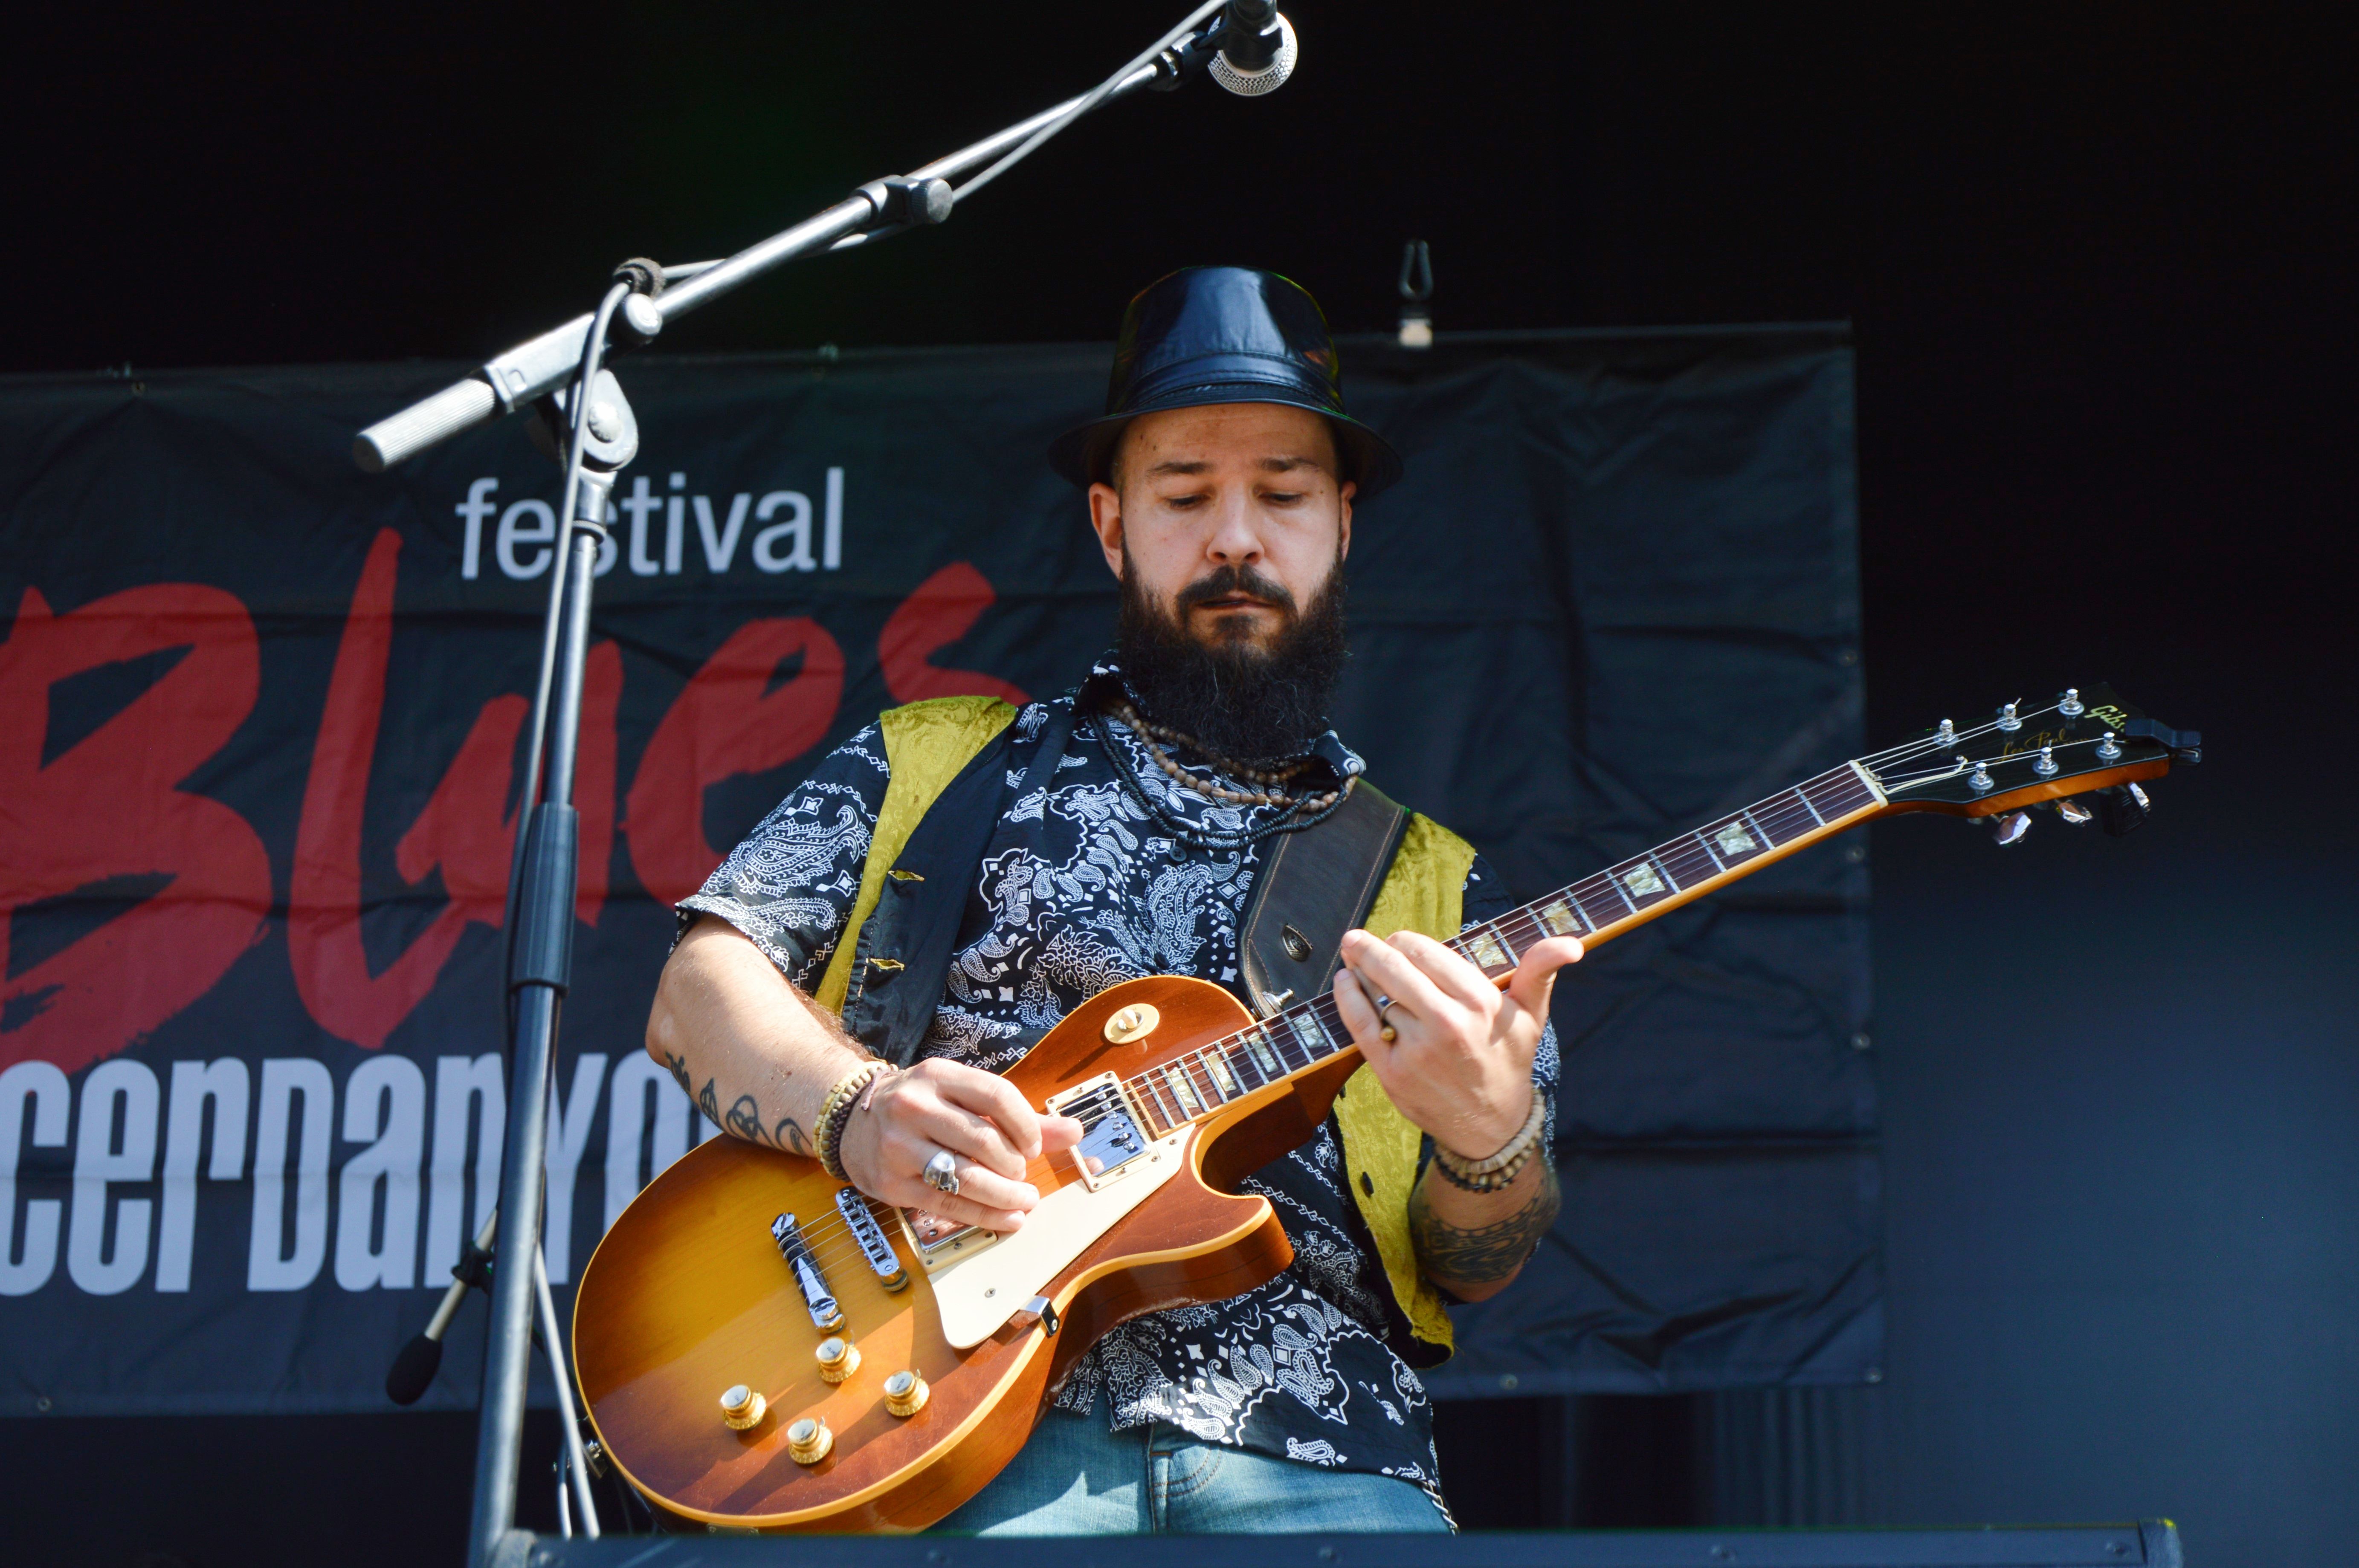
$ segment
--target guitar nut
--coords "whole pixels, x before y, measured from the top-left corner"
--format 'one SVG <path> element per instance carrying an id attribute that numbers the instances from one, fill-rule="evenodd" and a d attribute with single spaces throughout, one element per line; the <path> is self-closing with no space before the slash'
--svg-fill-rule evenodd
<path id="1" fill-rule="evenodd" d="M 822 1417 L 804 1417 L 792 1423 L 787 1431 L 788 1454 L 798 1465 L 813 1465 L 824 1459 L 832 1450 L 833 1436 Z"/>
<path id="2" fill-rule="evenodd" d="M 766 1413 L 766 1402 L 763 1395 L 740 1383 L 732 1387 L 719 1398 L 723 1424 L 733 1431 L 746 1431 L 758 1424 Z"/>
<path id="3" fill-rule="evenodd" d="M 861 1364 L 861 1355 L 855 1345 L 842 1336 L 832 1336 L 820 1343 L 815 1352 L 821 1377 L 829 1384 L 840 1384 L 852 1375 Z"/>
<path id="4" fill-rule="evenodd" d="M 908 1418 L 923 1408 L 929 1395 L 929 1388 L 926 1381 L 911 1369 L 894 1373 L 884 1384 L 885 1401 L 889 1413 L 899 1418 Z"/>

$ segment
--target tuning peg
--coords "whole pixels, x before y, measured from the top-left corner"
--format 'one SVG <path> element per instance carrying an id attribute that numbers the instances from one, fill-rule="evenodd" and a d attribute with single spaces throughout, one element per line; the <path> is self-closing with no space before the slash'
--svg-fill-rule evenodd
<path id="1" fill-rule="evenodd" d="M 2085 712 L 2085 705 L 2080 700 L 2077 688 L 2067 688 L 2058 705 L 2058 713 L 2068 718 L 2077 717 Z"/>
<path id="2" fill-rule="evenodd" d="M 2109 836 L 2122 837 L 2135 830 L 2145 823 L 2151 810 L 2151 802 L 2146 792 L 2136 783 L 2097 791 L 2095 798 L 2101 825 Z"/>
<path id="3" fill-rule="evenodd" d="M 2059 816 L 2068 824 L 2076 825 L 2085 824 L 2092 819 L 2094 814 L 2075 798 L 2067 796 L 2057 800 L 2054 804 Z"/>
<path id="4" fill-rule="evenodd" d="M 1937 744 L 1947 747 L 1955 745 L 1958 739 L 1952 721 L 1945 717 L 1940 721 L 1937 734 L 1934 739 Z"/>
<path id="5" fill-rule="evenodd" d="M 1969 786 L 1978 794 L 1989 792 L 1995 785 L 1995 781 L 1988 771 L 1987 763 L 1977 759 L 1973 763 L 1973 771 L 1967 780 Z M 1958 760 L 1961 766 L 1964 765 L 1967 759 L 1962 756 Z"/>
<path id="6" fill-rule="evenodd" d="M 2002 846 L 2009 846 L 2020 841 L 2027 832 L 2030 823 L 2028 812 L 2017 810 L 1998 818 L 1995 825 L 1996 842 Z"/>
<path id="7" fill-rule="evenodd" d="M 2052 756 L 2053 745 L 2042 745 L 2038 758 L 2034 764 L 2034 772 L 2043 777 L 2051 776 L 2059 771 L 2059 765 Z"/>
<path id="8" fill-rule="evenodd" d="M 2022 722 L 2017 712 L 2018 704 L 2012 701 L 2002 706 L 1995 727 L 2003 731 L 2011 732 L 2020 729 Z"/>
<path id="9" fill-rule="evenodd" d="M 2107 730 L 2094 753 L 2100 760 L 2109 762 L 2117 760 L 2123 755 L 2123 750 L 2114 732 Z"/>

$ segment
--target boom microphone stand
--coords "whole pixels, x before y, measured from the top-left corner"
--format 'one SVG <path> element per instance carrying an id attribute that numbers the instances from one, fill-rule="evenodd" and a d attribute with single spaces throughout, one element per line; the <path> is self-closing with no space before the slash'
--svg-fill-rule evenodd
<path id="1" fill-rule="evenodd" d="M 1270 0 L 1203 0 L 1177 27 L 1094 89 L 906 175 L 875 180 L 811 217 L 723 260 L 673 266 L 627 261 L 595 310 L 508 350 L 472 375 L 363 431 L 354 442 L 355 461 L 376 473 L 451 437 L 509 413 L 532 410 L 542 442 L 564 461 L 563 541 L 553 564 L 506 928 L 511 1076 L 504 1155 L 470 1551 L 473 1568 L 522 1568 L 536 1539 L 514 1525 L 528 1364 L 536 1314 L 544 1319 L 562 1414 L 571 1416 L 571 1390 L 539 1254 L 548 1105 L 561 1001 L 568 989 L 578 867 L 578 816 L 571 804 L 594 571 L 614 477 L 637 453 L 635 415 L 603 357 L 652 341 L 668 322 L 799 256 L 853 247 L 947 221 L 955 207 L 1082 116 L 1144 87 L 1169 91 L 1208 70 L 1231 92 L 1256 96 L 1284 83 L 1296 63 L 1296 37 Z M 581 1481 L 586 1533 L 596 1534 L 577 1422 L 566 1420 L 569 1456 Z M 949 181 L 980 167 L 984 170 L 957 189 Z M 435 1326 L 446 1326 L 456 1302 L 447 1300 Z"/>

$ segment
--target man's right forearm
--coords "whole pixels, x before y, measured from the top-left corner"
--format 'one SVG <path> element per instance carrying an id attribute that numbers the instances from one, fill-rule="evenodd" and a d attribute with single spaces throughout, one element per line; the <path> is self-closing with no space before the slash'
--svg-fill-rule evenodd
<path id="1" fill-rule="evenodd" d="M 671 1073 L 706 1117 L 734 1136 L 800 1154 L 812 1155 L 816 1119 L 830 1088 L 870 1054 L 845 1035 L 839 1025 L 792 985 L 755 945 L 724 921 L 704 915 L 682 937 L 662 972 L 647 1034 L 648 1054 Z"/>

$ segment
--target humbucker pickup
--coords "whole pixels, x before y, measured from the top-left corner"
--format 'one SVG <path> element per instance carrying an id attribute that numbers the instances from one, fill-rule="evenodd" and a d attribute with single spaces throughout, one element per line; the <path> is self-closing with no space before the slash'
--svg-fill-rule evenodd
<path id="1" fill-rule="evenodd" d="M 1049 1099 L 1045 1108 L 1049 1113 L 1071 1116 L 1082 1123 L 1084 1134 L 1074 1152 L 1084 1184 L 1093 1191 L 1119 1177 L 1125 1167 L 1146 1152 L 1149 1142 L 1130 1113 L 1116 1076 L 1110 1071 Z"/>

